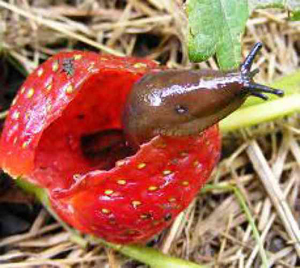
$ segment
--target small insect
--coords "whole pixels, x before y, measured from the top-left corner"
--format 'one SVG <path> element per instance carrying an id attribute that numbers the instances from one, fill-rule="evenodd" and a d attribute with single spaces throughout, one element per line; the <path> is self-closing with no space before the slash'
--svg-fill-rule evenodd
<path id="1" fill-rule="evenodd" d="M 63 71 L 69 76 L 73 76 L 74 74 L 74 59 L 72 58 L 66 58 L 68 59 L 64 59 L 62 65 Z"/>

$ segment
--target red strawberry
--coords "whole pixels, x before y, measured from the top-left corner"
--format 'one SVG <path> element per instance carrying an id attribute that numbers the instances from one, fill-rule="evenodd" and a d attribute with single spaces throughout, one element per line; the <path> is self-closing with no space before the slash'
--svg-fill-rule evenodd
<path id="1" fill-rule="evenodd" d="M 63 220 L 81 231 L 99 236 L 109 241 L 121 243 L 129 243 L 145 241 L 165 228 L 191 201 L 208 178 L 219 157 L 220 149 L 220 139 L 217 127 L 213 126 L 198 136 L 179 138 L 156 137 L 140 147 L 139 151 L 135 154 L 128 148 L 122 133 L 121 116 L 126 98 L 133 85 L 143 74 L 157 70 L 157 65 L 152 61 L 130 58 L 122 58 L 110 56 L 101 56 L 93 52 L 78 52 L 61 53 L 48 60 L 29 76 L 15 99 L 6 122 L 0 145 L 0 166 L 13 177 L 21 176 L 25 179 L 47 189 L 53 207 Z"/>

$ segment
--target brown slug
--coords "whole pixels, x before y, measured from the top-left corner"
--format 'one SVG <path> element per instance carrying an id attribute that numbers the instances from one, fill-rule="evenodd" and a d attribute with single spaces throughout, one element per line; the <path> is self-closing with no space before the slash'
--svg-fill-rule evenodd
<path id="1" fill-rule="evenodd" d="M 212 70 L 167 70 L 146 75 L 135 84 L 128 98 L 123 115 L 123 123 L 125 134 L 132 145 L 137 147 L 142 143 L 157 135 L 176 136 L 194 135 L 211 126 L 219 121 L 234 111 L 242 105 L 248 96 L 255 96 L 264 99 L 268 97 L 262 93 L 271 93 L 279 96 L 283 96 L 283 91 L 275 89 L 259 84 L 253 82 L 254 75 L 258 73 L 258 69 L 251 71 L 251 67 L 254 59 L 257 54 L 262 47 L 262 43 L 257 43 L 252 49 L 249 54 L 241 65 L 239 70 L 225 72 Z"/>

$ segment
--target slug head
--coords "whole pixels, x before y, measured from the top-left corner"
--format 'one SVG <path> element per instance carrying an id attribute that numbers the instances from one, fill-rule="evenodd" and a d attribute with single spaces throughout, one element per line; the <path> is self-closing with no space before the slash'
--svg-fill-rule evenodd
<path id="1" fill-rule="evenodd" d="M 258 72 L 257 68 L 251 72 L 251 67 L 254 59 L 258 52 L 262 48 L 262 43 L 257 43 L 253 48 L 241 66 L 239 71 L 225 72 L 210 70 L 190 71 L 192 70 L 169 70 L 146 75 L 139 81 L 134 86 L 127 100 L 123 115 L 123 124 L 125 132 L 129 141 L 134 147 L 138 147 L 139 145 L 157 135 L 174 136 L 180 136 L 195 135 L 216 123 L 234 111 L 241 106 L 248 96 L 254 96 L 267 100 L 267 96 L 263 93 L 269 93 L 282 96 L 284 91 L 274 89 L 253 82 L 253 78 Z"/>
<path id="2" fill-rule="evenodd" d="M 259 51 L 262 47 L 262 42 L 257 42 L 259 43 L 256 43 L 243 63 L 240 68 L 241 75 L 243 82 L 243 86 L 242 90 L 244 90 L 247 96 L 251 95 L 257 97 L 267 100 L 268 96 L 262 93 L 267 93 L 274 94 L 281 97 L 285 93 L 281 90 L 275 89 L 259 84 L 253 82 L 253 77 L 260 71 L 257 69 L 251 71 L 251 68 L 255 57 L 258 53 Z"/>

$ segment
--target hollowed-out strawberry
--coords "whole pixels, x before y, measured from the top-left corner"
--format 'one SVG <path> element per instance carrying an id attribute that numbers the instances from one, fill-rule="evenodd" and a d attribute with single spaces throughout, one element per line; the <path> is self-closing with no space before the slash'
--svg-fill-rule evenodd
<path id="1" fill-rule="evenodd" d="M 198 135 L 183 137 L 175 137 L 157 136 L 140 146 L 137 152 L 130 148 L 123 133 L 121 119 L 126 99 L 134 83 L 147 73 L 159 71 L 156 63 L 146 60 L 99 55 L 94 52 L 72 52 L 60 53 L 44 63 L 27 78 L 13 103 L 6 121 L 0 144 L 0 163 L 3 169 L 13 177 L 19 176 L 47 190 L 53 208 L 65 222 L 86 233 L 94 234 L 112 242 L 127 243 L 146 241 L 171 223 L 174 218 L 188 205 L 208 178 L 219 158 L 220 150 L 220 138 L 217 126 L 212 126 Z"/>

